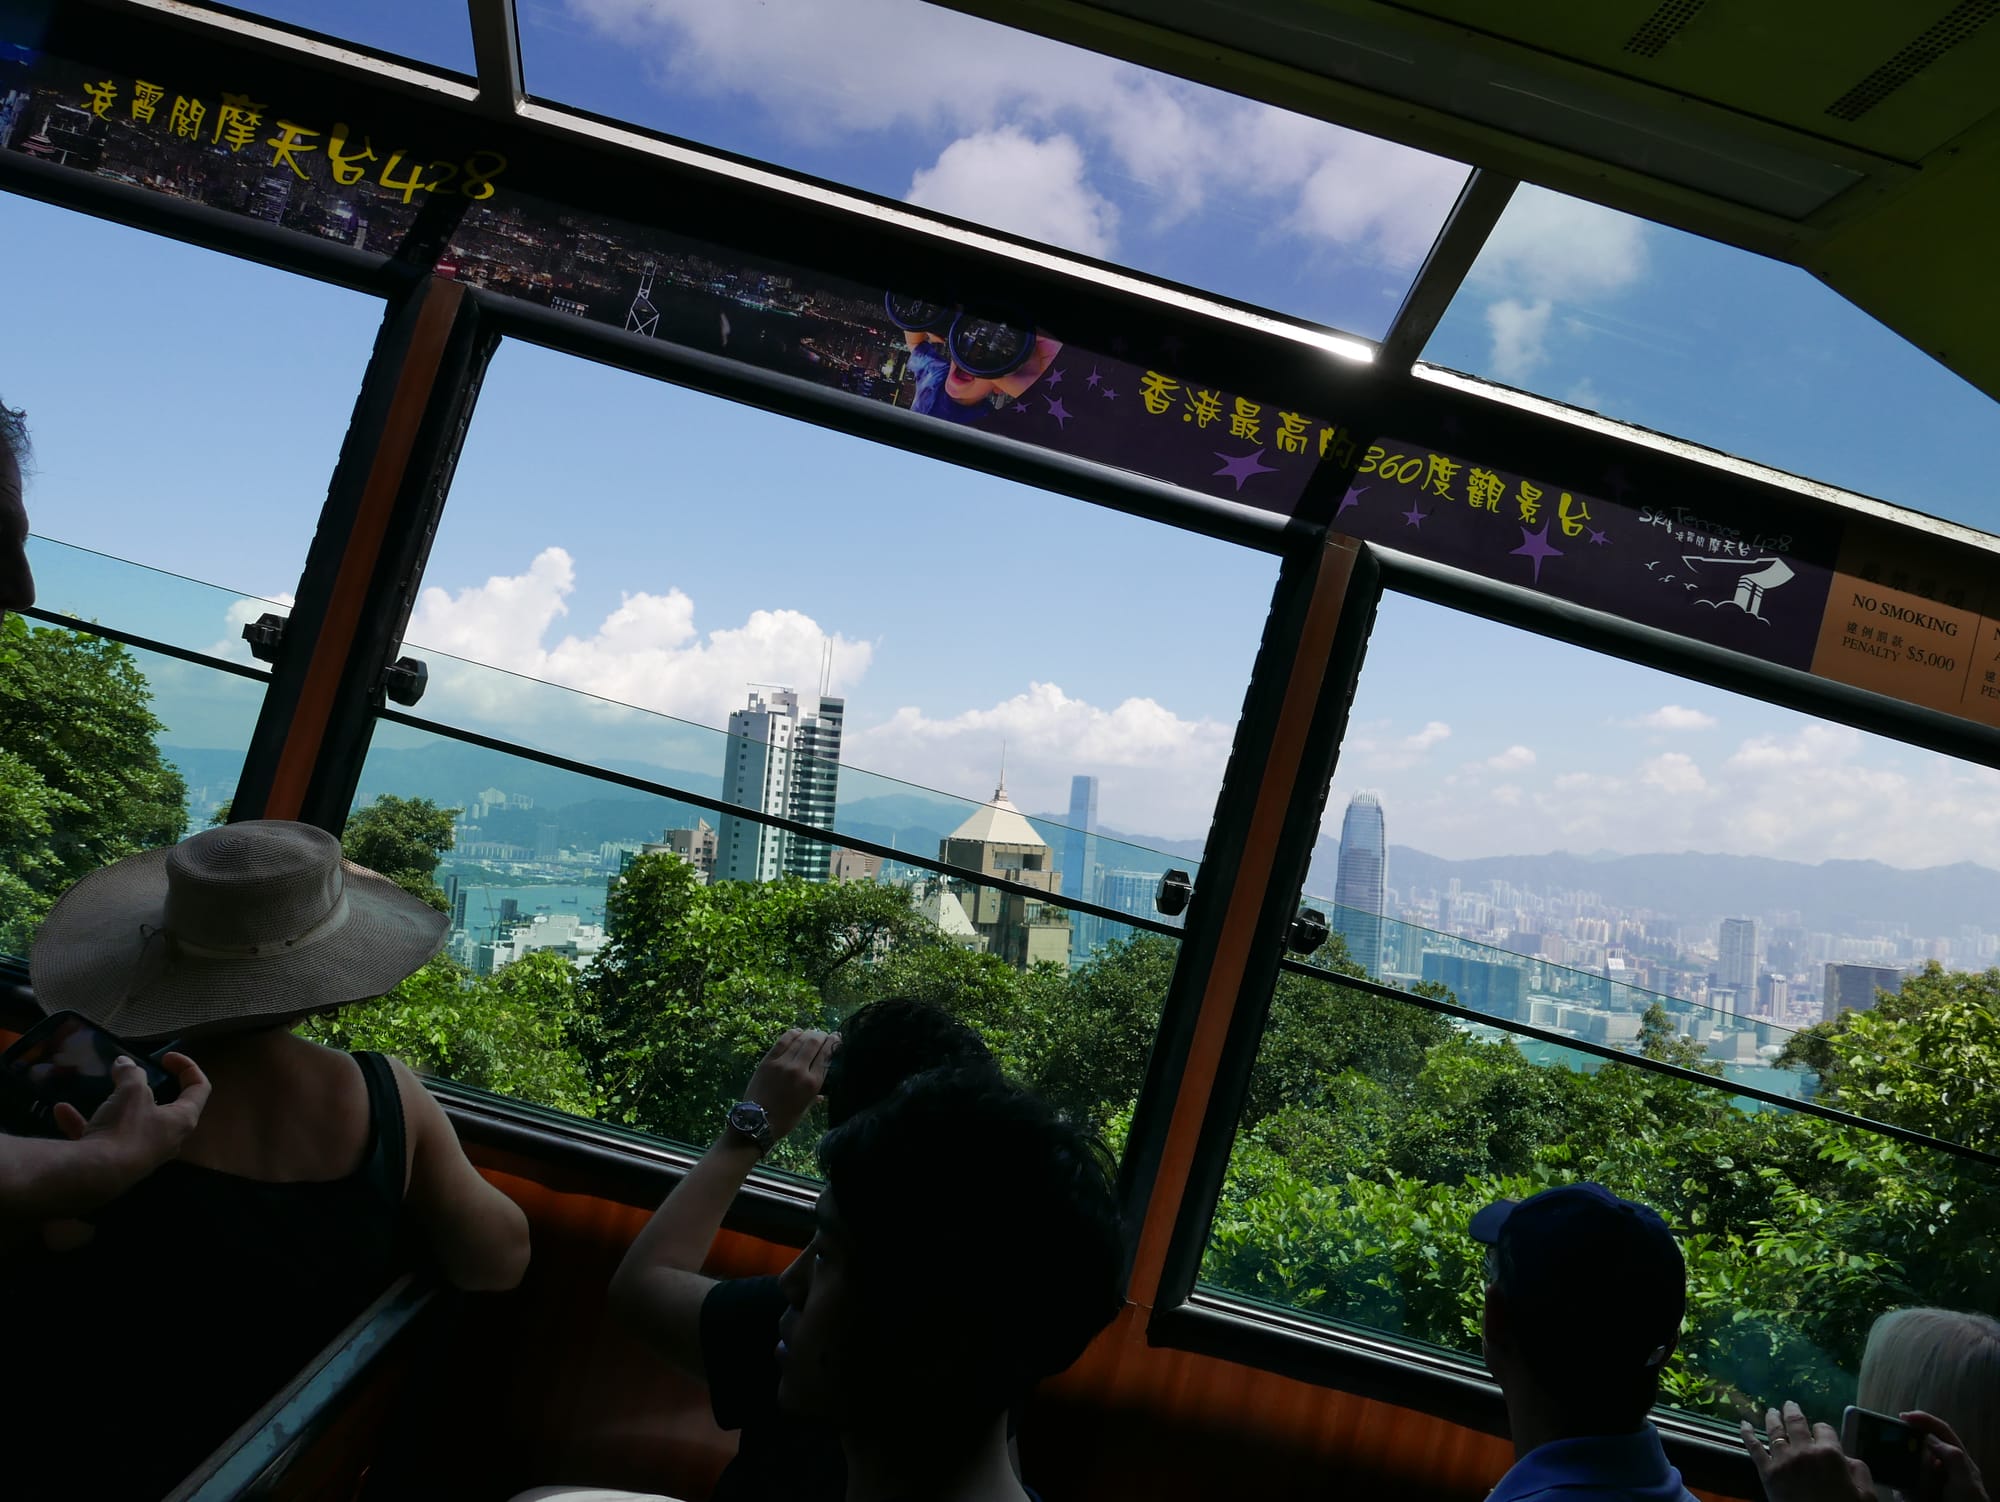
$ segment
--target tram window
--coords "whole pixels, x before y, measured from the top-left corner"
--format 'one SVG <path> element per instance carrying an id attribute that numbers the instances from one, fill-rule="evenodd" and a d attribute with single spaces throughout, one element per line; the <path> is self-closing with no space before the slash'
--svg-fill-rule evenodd
<path id="1" fill-rule="evenodd" d="M 2000 445 L 2000 406 L 1803 269 L 1538 188 L 1519 189 L 1425 350 L 1425 359 L 1715 447 L 1732 454 L 1991 531 L 2000 530 L 2000 514 L 1987 457 Z"/>
<path id="2" fill-rule="evenodd" d="M 449 951 L 385 999 L 313 1026 L 325 1041 L 395 1051 L 429 1074 L 692 1145 L 709 1140 L 764 1049 L 789 1025 L 834 1025 L 868 1000 L 900 995 L 935 1002 L 976 1027 L 1008 1070 L 1115 1137 L 1135 1097 L 1179 947 L 1177 939 L 975 882 L 833 846 L 831 880 L 724 881 L 717 870 L 717 838 L 736 823 L 703 808 L 400 725 L 378 725 L 347 831 L 395 828 L 413 864 L 402 876 L 453 914 Z M 774 1167 L 810 1174 L 813 1131 L 804 1128 L 771 1157 Z"/>
<path id="3" fill-rule="evenodd" d="M 1273 557 L 530 346 L 505 345 L 486 375 L 405 647 L 432 666 L 425 717 L 780 813 L 926 857 L 1005 786 L 1009 802 L 1048 836 L 1063 894 L 1088 900 L 1113 879 L 1130 911 L 1152 913 L 1142 876 L 1198 860 L 1277 572 Z M 816 764 L 812 789 L 761 753 L 773 736 Z"/>
<path id="4" fill-rule="evenodd" d="M 832 7 L 809 0 L 681 0 L 654 6 L 553 3 L 521 7 L 524 76 L 532 93 L 1142 271 L 1370 337 L 1381 337 L 1465 180 L 1464 165 L 921 0 L 875 0 Z"/>
<path id="5" fill-rule="evenodd" d="M 239 9 L 397 56 L 470 75 L 476 71 L 467 6 L 448 0 L 323 0 L 240 0 Z"/>
<path id="6" fill-rule="evenodd" d="M 1992 1296 L 1983 1252 L 2000 1188 L 1983 1164 L 1785 1107 L 1798 1095 L 1991 1152 L 2000 1148 L 2000 1116 L 1949 1088 L 1949 1074 L 2000 1065 L 2000 932 L 1995 932 L 1994 773 L 1394 594 L 1383 600 L 1306 891 L 1333 915 L 1329 947 L 1280 978 L 1201 1273 L 1209 1289 L 1477 1357 L 1482 1262 L 1464 1227 L 1485 1202 L 1585 1179 L 1658 1207 L 1680 1234 L 1690 1270 L 1689 1323 L 1663 1389 L 1667 1404 L 1722 1421 L 1791 1396 L 1815 1413 L 1848 1403 L 1869 1323 L 1894 1303 L 1984 1308 Z M 1389 986 L 1454 1003 L 1471 1017 L 1343 985 L 1340 972 L 1364 970 Z M 1666 1077 L 1627 1061 L 1640 1054 L 1713 1076 L 1712 1086 Z M 1803 1031 L 1833 1013 L 1845 1019 L 1833 1036 Z"/>
<path id="7" fill-rule="evenodd" d="M 381 318 L 377 299 L 9 194 L 0 194 L 0 236 L 10 287 L 33 292 L 8 298 L 6 404 L 25 409 L 35 448 L 26 501 L 39 536 L 268 598 L 288 595 L 296 586 Z M 83 602 L 110 625 L 119 625 L 116 599 Z"/>
<path id="8" fill-rule="evenodd" d="M 0 873 L 0 953 L 28 955 L 41 920 L 67 886 L 114 860 L 177 840 L 206 825 L 233 795 L 261 703 L 264 684 L 217 669 L 133 648 L 81 631 L 56 628 L 10 614 L 0 625 Z"/>

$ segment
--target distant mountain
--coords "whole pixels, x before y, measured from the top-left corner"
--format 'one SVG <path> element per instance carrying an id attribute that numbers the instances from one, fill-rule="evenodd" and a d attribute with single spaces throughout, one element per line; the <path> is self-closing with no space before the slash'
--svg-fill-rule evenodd
<path id="1" fill-rule="evenodd" d="M 1967 862 L 1914 870 L 1897 869 L 1875 861 L 1831 861 L 1815 865 L 1762 857 L 1697 853 L 1631 855 L 1552 853 L 1453 861 L 1404 846 L 1390 846 L 1387 884 L 1404 891 L 1444 890 L 1454 876 L 1469 890 L 1499 879 L 1531 889 L 1560 888 L 1593 891 L 1608 905 L 1652 909 L 1691 923 L 1789 910 L 1798 910 L 1808 931 L 1857 933 L 1867 924 L 1905 924 L 1920 935 L 1945 935 L 1967 925 L 1989 931 L 2000 927 L 2000 870 Z M 1311 891 L 1331 894 L 1338 857 L 1337 841 L 1322 837 L 1315 852 Z"/>
<path id="2" fill-rule="evenodd" d="M 1390 847 L 1388 885 L 1404 891 L 1444 891 L 1454 876 L 1469 890 L 1502 879 L 1527 888 L 1593 890 L 1610 906 L 1651 909 L 1690 923 L 1797 909 L 1809 930 L 1857 933 L 1869 924 L 1905 924 L 1917 933 L 1942 936 L 1963 927 L 2000 929 L 2000 870 L 1972 863 L 1905 871 L 1870 861 L 1833 861 L 1815 865 L 1760 857 L 1711 854 L 1552 853 L 1451 860 L 1400 845 Z M 606 841 L 655 840 L 665 828 L 719 819 L 714 810 L 641 793 L 457 741 L 439 740 L 419 748 L 375 748 L 368 757 L 358 793 L 363 802 L 386 792 L 459 806 L 489 786 L 534 799 L 534 808 L 489 814 L 481 837 L 533 847 L 541 825 L 556 824 L 564 844 L 588 849 Z M 837 828 L 852 837 L 931 857 L 974 805 L 973 800 L 902 790 L 841 802 Z M 1108 868 L 1156 872 L 1201 858 L 1202 843 L 1100 828 L 1099 861 Z M 243 763 L 240 749 L 161 747 L 193 787 L 232 788 Z M 607 768 L 701 794 L 719 795 L 720 776 L 620 760 Z M 1317 896 L 1333 893 L 1339 842 L 1323 834 L 1315 844 L 1307 890 Z M 1029 816 L 1060 851 L 1065 814 L 1043 813 Z"/>

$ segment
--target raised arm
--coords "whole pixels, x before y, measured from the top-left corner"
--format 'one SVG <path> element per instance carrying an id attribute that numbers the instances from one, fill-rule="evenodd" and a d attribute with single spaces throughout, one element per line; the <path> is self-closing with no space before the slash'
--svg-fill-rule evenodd
<path id="1" fill-rule="evenodd" d="M 700 1329 L 702 1303 L 715 1281 L 700 1272 L 730 1204 L 765 1150 L 734 1128 L 726 1128 L 679 1184 L 675 1187 L 628 1250 L 610 1286 L 611 1307 L 634 1332 L 678 1368 L 706 1381 Z M 792 1130 L 818 1097 L 839 1035 L 795 1029 L 784 1033 L 755 1070 L 742 1099 L 763 1107 L 774 1143 Z"/>
<path id="2" fill-rule="evenodd" d="M 123 1056 L 112 1065 L 113 1093 L 88 1121 L 66 1102 L 55 1107 L 56 1123 L 69 1140 L 0 1136 L 0 1226 L 20 1226 L 86 1214 L 125 1192 L 179 1152 L 199 1120 L 212 1088 L 198 1066 L 182 1054 L 168 1054 L 160 1062 L 180 1080 L 178 1099 L 164 1106 L 155 1102 L 143 1068 Z"/>
<path id="3" fill-rule="evenodd" d="M 530 1257 L 529 1226 L 524 1212 L 510 1198 L 487 1182 L 469 1161 L 442 1106 L 404 1064 L 392 1059 L 411 1140 L 411 1164 L 405 1203 L 446 1278 L 453 1286 L 470 1291 L 499 1291 L 514 1288 L 524 1276 Z"/>

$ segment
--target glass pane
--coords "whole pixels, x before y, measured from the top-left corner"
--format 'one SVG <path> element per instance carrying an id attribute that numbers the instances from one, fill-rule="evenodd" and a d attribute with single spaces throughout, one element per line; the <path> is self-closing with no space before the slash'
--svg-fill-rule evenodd
<path id="1" fill-rule="evenodd" d="M 217 580 L 264 598 L 288 598 L 298 579 L 381 318 L 376 299 L 22 198 L 0 193 L 0 262 L 36 295 L 10 299 L 7 315 L 8 372 L 0 400 L 26 410 L 33 448 L 26 499 L 36 534 L 193 578 Z M 84 607 L 106 612 L 108 599 Z"/>
<path id="2" fill-rule="evenodd" d="M 2000 441 L 2000 406 L 1801 269 L 1525 185 L 1516 195 L 1425 351 L 1425 359 L 1686 438 L 1760 462 L 1991 531 L 2000 531 L 2000 507 L 1986 458 Z"/>
<path id="3" fill-rule="evenodd" d="M 487 376 L 409 630 L 410 649 L 432 662 L 423 715 L 818 824 L 824 805 L 766 793 L 761 747 L 817 718 L 821 697 L 839 701 L 838 752 L 795 746 L 805 760 L 837 761 L 832 828 L 936 859 L 941 842 L 990 803 L 1004 781 L 1009 804 L 1045 835 L 1067 895 L 1151 906 L 1145 877 L 1198 861 L 1277 569 L 1270 557 L 535 348 L 504 346 Z"/>
<path id="4" fill-rule="evenodd" d="M 251 596 L 33 535 L 27 549 L 37 588 L 36 608 L 90 622 L 247 666 L 257 666 L 242 635 L 245 626 L 267 614 L 282 618 L 289 614 L 290 601 Z"/>
<path id="5" fill-rule="evenodd" d="M 708 1141 L 769 1041 L 789 1025 L 834 1025 L 867 1000 L 911 996 L 944 1006 L 977 1029 L 1010 1072 L 1116 1137 L 1136 1096 L 1178 943 L 1099 919 L 1103 942 L 1085 964 L 1023 966 L 1003 958 L 1004 936 L 1018 930 L 1032 949 L 1070 918 L 1060 907 L 890 862 L 837 864 L 843 879 L 730 882 L 713 871 L 714 812 L 398 725 L 378 725 L 347 834 L 365 829 L 380 799 L 422 800 L 435 814 L 435 843 L 412 850 L 410 872 L 454 916 L 449 953 L 380 1004 L 343 1011 L 321 1030 L 328 1042 L 392 1049 L 419 1067 L 456 1081 L 693 1145 Z M 810 1173 L 811 1124 L 773 1154 L 778 1167 Z"/>
<path id="6" fill-rule="evenodd" d="M 309 30 L 370 49 L 471 76 L 476 70 L 467 5 L 461 0 L 234 0 L 233 8 Z"/>
<path id="7" fill-rule="evenodd" d="M 684 0 L 658 5 L 522 0 L 519 21 L 528 87 L 535 94 L 1373 338 L 1382 334 L 1467 175 L 1463 165 L 918 0 L 872 0 L 835 6 L 803 0 Z"/>
<path id="8" fill-rule="evenodd" d="M 1491 1030 L 1461 1026 L 1407 1003 L 1365 996 L 1330 979 L 1289 972 L 1281 977 L 1202 1271 L 1210 1289 L 1457 1353 L 1476 1365 L 1484 1284 L 1481 1249 L 1465 1229 L 1482 1206 L 1564 1182 L 1592 1181 L 1657 1208 L 1674 1228 L 1689 1266 L 1688 1317 L 1661 1387 L 1663 1404 L 1729 1422 L 1790 1398 L 1818 1417 L 1854 1401 L 1856 1371 L 1871 1322 L 1895 1305 L 1989 1308 L 1996 1288 L 1987 1249 L 2000 1200 L 1993 1174 L 1981 1165 L 1805 1115 L 1550 1044 L 1514 1042 Z M 1853 1068 L 1878 1045 L 1849 1037 L 1834 1042 Z M 1957 983 L 1933 976 L 1914 983 L 1943 1006 Z M 1993 977 L 1973 978 L 1992 996 Z"/>
<path id="9" fill-rule="evenodd" d="M 1381 978 L 1415 985 L 1432 950 L 1512 967 L 1520 977 L 1514 1017 L 1633 1047 L 1632 1020 L 1656 996 L 1737 1020 L 1702 1024 L 1733 1079 L 1781 1090 L 1783 1031 L 1817 1024 L 1843 993 L 1871 1000 L 1875 988 L 1849 966 L 1874 966 L 1900 976 L 1934 959 L 1956 970 L 1983 971 L 2000 955 L 2000 872 L 1990 869 L 2000 773 L 1393 593 L 1383 598 L 1305 890 L 1326 907 L 1380 912 Z M 1561 1017 L 1543 1005 L 1582 1002 L 1612 1015 Z"/>
<path id="10" fill-rule="evenodd" d="M 219 806 L 233 796 L 264 691 L 262 682 L 9 615 L 0 626 L 0 951 L 26 955 L 47 908 L 74 882 L 111 861 L 178 839 L 208 823 Z"/>

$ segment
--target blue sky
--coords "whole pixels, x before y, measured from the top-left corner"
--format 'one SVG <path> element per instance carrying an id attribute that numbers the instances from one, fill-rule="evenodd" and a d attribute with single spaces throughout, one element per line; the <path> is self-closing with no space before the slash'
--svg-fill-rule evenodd
<path id="1" fill-rule="evenodd" d="M 411 640 L 715 725 L 751 678 L 810 683 L 829 638 L 857 764 L 983 797 L 1006 741 L 1012 789 L 1028 808 L 1060 808 L 1071 771 L 1098 772 L 1107 824 L 1173 838 L 1203 833 L 1276 571 L 1271 559 L 531 348 L 509 346 L 495 359 L 435 549 Z M 533 91 L 1369 334 L 1381 332 L 1463 172 L 1456 166 L 910 1 L 522 0 L 523 49 Z M 1456 856 L 1526 849 L 1730 849 L 1927 863 L 1991 850 L 1996 786 L 1986 774 L 1411 602 L 1390 602 L 1377 629 L 1332 809 L 1357 785 L 1383 790 L 1393 839 Z M 41 294 L 11 317 L 5 399 L 29 407 L 41 453 L 29 496 L 40 532 L 255 594 L 293 587 L 380 310 L 371 299 L 2 196 L 0 252 Z M 2000 409 L 1798 270 L 1529 189 L 1518 197 L 1426 354 L 1434 359 L 1994 531 L 2000 527 L 1989 457 L 2000 445 Z M 652 759 L 660 726 L 559 713 L 487 675 L 447 674 L 425 709 L 570 748 Z M 470 65 L 461 7 L 426 3 L 255 6 L 446 65 Z M 204 646 L 233 636 L 229 592 L 119 588 L 114 597 L 140 628 Z M 50 556 L 47 590 L 116 616 L 96 571 Z M 190 686 L 176 739 L 229 735 L 241 710 L 209 716 Z"/>

